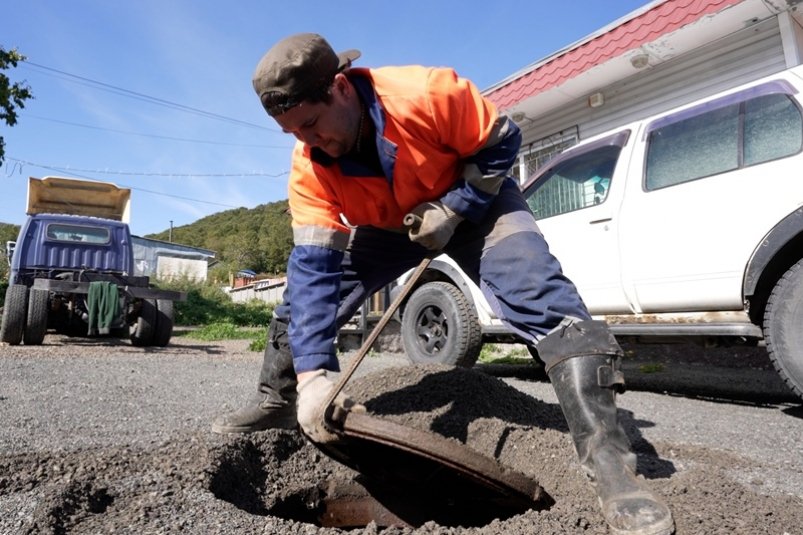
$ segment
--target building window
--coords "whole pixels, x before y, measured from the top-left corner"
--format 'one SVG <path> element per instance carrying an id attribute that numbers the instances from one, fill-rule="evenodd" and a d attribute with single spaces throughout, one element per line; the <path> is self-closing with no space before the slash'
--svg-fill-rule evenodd
<path id="1" fill-rule="evenodd" d="M 542 166 L 558 154 L 577 143 L 579 138 L 577 126 L 542 138 L 531 143 L 522 149 L 519 155 L 519 165 L 514 167 L 512 171 L 513 176 L 522 184 Z"/>

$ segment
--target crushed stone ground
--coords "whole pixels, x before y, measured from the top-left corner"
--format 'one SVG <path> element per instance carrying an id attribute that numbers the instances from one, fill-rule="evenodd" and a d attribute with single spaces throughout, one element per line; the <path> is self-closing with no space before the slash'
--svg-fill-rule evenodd
<path id="1" fill-rule="evenodd" d="M 93 444 L 63 446 L 57 433 L 52 436 L 52 447 L 8 448 L 0 452 L 0 533 L 41 534 L 141 534 L 145 533 L 359 535 L 441 535 L 608 534 L 597 507 L 595 494 L 580 469 L 558 404 L 523 393 L 500 379 L 479 370 L 393 365 L 356 377 L 348 384 L 349 395 L 364 403 L 371 415 L 452 439 L 538 481 L 555 501 L 548 509 L 530 510 L 477 527 L 443 526 L 431 521 L 416 527 L 382 527 L 375 524 L 348 530 L 318 527 L 311 520 L 310 506 L 315 506 L 323 481 L 351 482 L 358 474 L 322 454 L 295 431 L 269 431 L 243 436 L 219 436 L 205 430 L 173 428 L 148 441 L 100 440 Z M 732 478 L 734 468 L 761 473 L 761 463 L 716 449 L 666 442 L 648 442 L 628 427 L 638 458 L 638 469 L 650 487 L 671 505 L 679 534 L 796 534 L 803 530 L 803 499 L 798 495 L 761 493 L 758 485 L 745 484 Z M 52 404 L 37 424 L 57 427 L 59 403 Z M 55 371 L 70 367 L 69 356 L 52 356 Z M 191 359 L 194 344 L 183 343 L 178 349 Z M 12 392 L 0 392 L 3 407 L 14 401 Z M 132 355 L 127 346 L 104 349 Z M 108 430 L 97 428 L 90 431 L 102 437 Z M 183 382 L 178 375 L 172 384 L 179 389 Z M 159 390 L 148 390 L 146 395 L 159 397 Z"/>

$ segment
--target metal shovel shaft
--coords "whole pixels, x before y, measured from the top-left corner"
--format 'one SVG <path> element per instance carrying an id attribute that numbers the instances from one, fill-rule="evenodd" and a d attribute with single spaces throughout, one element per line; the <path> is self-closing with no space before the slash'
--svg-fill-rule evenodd
<path id="1" fill-rule="evenodd" d="M 428 267 L 432 259 L 428 256 L 422 260 L 416 269 L 407 280 L 402 289 L 384 313 L 374 328 L 373 328 L 346 370 L 342 372 L 338 380 L 324 404 L 324 419 L 327 423 L 331 421 L 331 408 L 337 396 L 342 390 L 364 358 L 368 353 L 388 322 L 415 285 L 417 281 L 423 273 Z"/>
<path id="2" fill-rule="evenodd" d="M 323 405 L 323 415 L 324 423 L 331 423 L 334 410 L 333 407 L 334 401 L 370 350 L 385 326 L 415 285 L 418 280 L 431 262 L 431 255 L 423 259 L 404 285 L 401 290 L 364 341 L 357 354 L 352 360 L 347 370 L 341 373 L 340 377 Z M 422 224 L 422 217 L 408 212 L 403 219 L 403 224 L 410 229 L 417 229 Z"/>

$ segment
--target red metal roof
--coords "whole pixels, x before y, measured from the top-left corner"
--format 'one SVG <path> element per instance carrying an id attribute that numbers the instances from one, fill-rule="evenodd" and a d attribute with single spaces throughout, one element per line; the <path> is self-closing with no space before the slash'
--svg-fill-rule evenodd
<path id="1" fill-rule="evenodd" d="M 486 96 L 497 105 L 500 110 L 506 109 L 531 96 L 559 85 L 579 74 L 591 68 L 670 33 L 707 15 L 739 3 L 744 0 L 668 0 L 603 33 L 584 42 L 548 60 L 529 71 L 501 86 L 490 91 Z"/>

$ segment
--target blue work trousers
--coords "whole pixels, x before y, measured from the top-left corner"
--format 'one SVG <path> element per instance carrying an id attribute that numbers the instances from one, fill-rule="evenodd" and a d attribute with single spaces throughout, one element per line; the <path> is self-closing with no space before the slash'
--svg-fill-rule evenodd
<path id="1" fill-rule="evenodd" d="M 590 319 L 587 309 L 573 284 L 562 272 L 559 262 L 551 253 L 520 191 L 512 180 L 508 179 L 480 224 L 463 221 L 444 250 L 481 289 L 497 316 L 526 342 L 534 344 L 566 321 L 579 321 Z M 355 313 L 367 298 L 419 263 L 430 252 L 410 240 L 407 234 L 370 227 L 359 227 L 354 232 L 342 264 L 343 272 L 340 288 L 340 301 L 337 317 L 337 328 L 342 327 Z M 289 324 L 289 305 L 286 301 L 275 310 L 276 319 Z"/>

